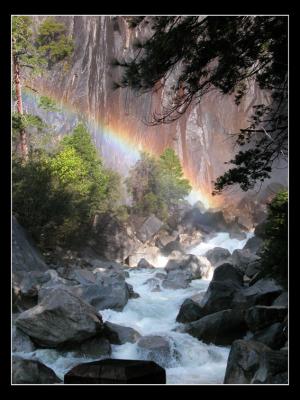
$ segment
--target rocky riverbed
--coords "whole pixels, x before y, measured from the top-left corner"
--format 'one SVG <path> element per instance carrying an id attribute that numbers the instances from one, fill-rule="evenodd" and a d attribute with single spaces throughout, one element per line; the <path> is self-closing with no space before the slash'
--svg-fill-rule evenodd
<path id="1" fill-rule="evenodd" d="M 131 260 L 122 263 L 93 257 L 82 259 L 80 264 L 73 261 L 68 268 L 56 266 L 50 270 L 18 221 L 13 220 L 13 241 L 15 249 L 13 263 L 13 383 L 62 383 L 66 373 L 79 364 L 102 359 L 150 360 L 155 362 L 166 370 L 166 384 L 274 383 L 287 383 L 287 293 L 276 281 L 261 276 L 259 251 L 262 241 L 254 232 L 221 231 L 222 223 L 217 231 L 207 232 L 209 218 L 205 216 L 206 234 L 188 231 L 166 234 L 154 218 L 140 232 L 143 242 Z"/>

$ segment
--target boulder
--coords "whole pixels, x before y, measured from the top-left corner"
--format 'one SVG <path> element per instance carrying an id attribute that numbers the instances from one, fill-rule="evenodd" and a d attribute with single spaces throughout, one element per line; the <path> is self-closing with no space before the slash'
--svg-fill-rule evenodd
<path id="1" fill-rule="evenodd" d="M 124 261 L 127 257 L 135 251 L 139 244 L 134 235 L 126 224 L 120 221 L 115 217 L 109 214 L 95 216 L 96 220 L 94 224 L 94 239 L 88 243 L 93 251 L 99 256 L 105 257 L 108 260 L 112 260 L 120 262 Z"/>
<path id="2" fill-rule="evenodd" d="M 13 276 L 17 277 L 19 276 L 23 277 L 27 273 L 31 271 L 45 272 L 48 269 L 43 257 L 40 252 L 37 248 L 29 234 L 23 229 L 14 216 L 12 216 L 12 270 Z"/>
<path id="3" fill-rule="evenodd" d="M 225 263 L 215 268 L 213 276 L 212 281 L 217 282 L 215 281 L 222 282 L 229 281 L 241 286 L 243 285 L 243 274 L 231 264 L 229 263 Z"/>
<path id="4" fill-rule="evenodd" d="M 224 379 L 224 384 L 249 384 L 253 378 L 260 365 L 260 360 L 263 353 L 271 351 L 269 347 L 260 342 L 243 340 L 237 340 L 232 343 L 229 355 Z"/>
<path id="5" fill-rule="evenodd" d="M 255 341 L 237 340 L 232 344 L 227 364 L 224 381 L 225 384 L 284 384 L 288 383 L 288 352 L 283 350 L 276 351 L 261 343 Z"/>
<path id="6" fill-rule="evenodd" d="M 171 360 L 172 352 L 170 341 L 164 337 L 157 335 L 149 335 L 141 337 L 137 343 L 138 352 L 139 352 L 143 359 L 150 360 L 155 362 L 164 367 L 168 366 Z"/>
<path id="7" fill-rule="evenodd" d="M 119 344 L 117 345 L 123 344 L 128 342 L 133 343 L 137 342 L 140 338 L 141 336 L 137 331 L 132 328 L 119 325 L 109 322 L 107 322 L 103 325 L 105 325 L 105 335 L 112 344 Z"/>
<path id="8" fill-rule="evenodd" d="M 249 264 L 259 260 L 261 258 L 254 254 L 248 249 L 238 249 L 234 250 L 231 256 L 231 260 L 232 264 L 240 269 L 244 272 Z"/>
<path id="9" fill-rule="evenodd" d="M 220 247 L 216 247 L 210 250 L 209 250 L 205 253 L 205 257 L 211 262 L 211 264 L 215 266 L 216 265 L 222 263 L 228 259 L 229 257 L 230 259 L 231 253 L 227 249 Z"/>
<path id="10" fill-rule="evenodd" d="M 279 351 L 273 351 L 265 352 L 261 355 L 260 363 L 259 367 L 251 381 L 251 383 L 256 384 L 288 384 L 288 352 L 283 350 Z"/>
<path id="11" fill-rule="evenodd" d="M 274 350 L 278 350 L 282 348 L 285 344 L 286 340 L 286 336 L 284 330 L 284 324 L 277 322 L 257 332 L 251 337 L 251 340 L 257 341 L 262 343 Z"/>
<path id="12" fill-rule="evenodd" d="M 140 296 L 138 293 L 134 292 L 133 286 L 130 284 L 126 283 L 129 295 L 129 299 L 133 299 L 141 297 Z"/>
<path id="13" fill-rule="evenodd" d="M 162 384 L 166 383 L 166 373 L 164 369 L 152 361 L 134 360 L 106 359 L 108 360 L 103 360 L 80 364 L 70 370 L 64 377 L 64 383 L 67 384 Z"/>
<path id="14" fill-rule="evenodd" d="M 153 237 L 160 229 L 163 225 L 163 222 L 158 219 L 155 215 L 152 215 L 146 219 L 140 228 L 137 232 L 137 236 L 140 241 L 144 243 Z"/>
<path id="15" fill-rule="evenodd" d="M 263 239 L 257 236 L 252 236 L 254 237 L 249 238 L 246 243 L 242 250 L 247 249 L 252 253 L 255 254 L 262 248 L 263 243 Z"/>
<path id="16" fill-rule="evenodd" d="M 195 321 L 201 318 L 205 315 L 203 311 L 203 307 L 201 307 L 201 305 L 190 298 L 187 298 L 183 303 L 180 308 L 179 312 L 176 318 L 176 321 L 180 323 L 187 323 Z"/>
<path id="17" fill-rule="evenodd" d="M 184 289 L 188 287 L 192 279 L 191 273 L 187 271 L 175 270 L 173 271 L 169 271 L 167 275 L 167 278 L 162 281 L 162 286 L 167 289 Z"/>
<path id="18" fill-rule="evenodd" d="M 59 282 L 56 284 L 49 281 L 44 285 L 42 287 L 39 292 L 39 302 L 46 296 L 50 294 L 54 288 L 61 288 L 73 294 L 93 306 L 98 310 L 101 310 L 109 308 L 121 311 L 127 303 L 130 296 L 130 292 L 123 273 L 120 273 L 112 269 L 112 270 L 103 271 L 95 268 L 95 280 L 93 284 L 91 280 L 78 285 L 71 285 L 65 286 L 65 284 Z"/>
<path id="19" fill-rule="evenodd" d="M 47 347 L 54 348 L 66 343 L 79 343 L 94 336 L 103 331 L 103 324 L 102 319 L 95 308 L 88 304 L 78 297 L 68 291 L 61 288 L 57 288 L 52 290 L 37 306 L 20 314 L 16 321 L 16 326 L 33 339 L 37 343 L 43 347 Z"/>
<path id="20" fill-rule="evenodd" d="M 203 213 L 196 207 L 186 212 L 181 221 L 181 225 L 185 226 L 189 226 L 193 228 L 199 229 L 206 233 L 216 232 L 223 231 L 227 231 L 228 225 L 226 222 L 222 211 L 215 211 L 217 212 L 208 211 Z"/>
<path id="21" fill-rule="evenodd" d="M 245 270 L 245 275 L 249 278 L 251 279 L 255 277 L 256 275 L 257 274 L 261 272 L 261 262 L 259 261 L 253 261 L 248 264 Z"/>
<path id="22" fill-rule="evenodd" d="M 34 351 L 36 347 L 35 346 L 33 342 L 31 340 L 29 336 L 24 333 L 19 329 L 15 326 L 13 326 L 12 329 L 12 352 L 24 352 L 26 353 Z"/>
<path id="23" fill-rule="evenodd" d="M 284 292 L 276 298 L 272 304 L 274 306 L 279 306 L 288 307 L 288 292 Z"/>
<path id="24" fill-rule="evenodd" d="M 192 336 L 206 343 L 212 343 L 224 346 L 230 345 L 233 341 L 244 336 L 247 330 L 242 311 L 227 309 L 229 310 L 224 310 L 205 316 L 194 322 L 189 323 L 186 327 L 185 332 L 189 333 Z"/>
<path id="25" fill-rule="evenodd" d="M 159 272 L 155 274 L 154 277 L 160 279 L 161 280 L 166 278 L 167 276 L 167 274 Z"/>
<path id="26" fill-rule="evenodd" d="M 152 291 L 160 291 L 160 283 L 159 279 L 155 278 L 151 278 L 147 279 L 144 283 L 144 285 L 148 285 L 148 286 L 151 290 Z"/>
<path id="27" fill-rule="evenodd" d="M 183 247 L 179 241 L 175 240 L 168 243 L 168 244 L 161 248 L 161 251 L 162 255 L 167 256 L 169 256 L 173 251 L 177 251 L 183 254 L 185 253 L 185 251 Z"/>
<path id="28" fill-rule="evenodd" d="M 206 257 L 189 254 L 182 256 L 178 259 L 170 259 L 166 265 L 165 269 L 168 274 L 172 271 L 184 271 L 190 274 L 192 279 L 200 279 L 204 277 L 208 278 L 212 270 L 212 266 Z"/>
<path id="29" fill-rule="evenodd" d="M 275 280 L 267 278 L 257 280 L 252 286 L 243 289 L 235 294 L 233 302 L 236 306 L 248 308 L 254 305 L 271 305 L 274 300 L 283 292 L 283 287 L 276 282 Z"/>
<path id="30" fill-rule="evenodd" d="M 17 356 L 13 355 L 12 360 L 12 384 L 50 384 L 61 383 L 61 381 L 52 370 L 40 362 L 35 360 L 27 360 Z"/>
<path id="31" fill-rule="evenodd" d="M 137 265 L 137 268 L 140 269 L 154 269 L 155 267 L 151 264 L 144 258 L 141 258 Z"/>
<path id="32" fill-rule="evenodd" d="M 106 337 L 102 337 L 104 336 L 104 330 L 100 337 L 99 335 L 88 339 L 80 343 L 74 344 L 73 343 L 62 346 L 61 349 L 62 353 L 71 352 L 76 354 L 76 357 L 97 358 L 106 358 L 111 356 L 111 346 L 109 341 Z M 105 331 L 105 326 L 104 329 Z"/>
<path id="33" fill-rule="evenodd" d="M 245 311 L 245 320 L 249 329 L 253 332 L 256 332 L 276 322 L 283 322 L 286 316 L 288 311 L 287 307 L 281 306 L 267 306 L 258 305 L 251 307 Z"/>
<path id="34" fill-rule="evenodd" d="M 265 220 L 256 225 L 254 232 L 255 236 L 260 238 L 264 240 L 266 237 L 265 228 L 266 230 L 267 221 Z"/>

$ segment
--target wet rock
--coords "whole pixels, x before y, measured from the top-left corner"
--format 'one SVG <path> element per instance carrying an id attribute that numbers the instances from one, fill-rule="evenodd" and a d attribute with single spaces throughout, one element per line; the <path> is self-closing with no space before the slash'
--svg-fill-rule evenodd
<path id="1" fill-rule="evenodd" d="M 50 282 L 43 285 L 39 292 L 39 302 L 46 296 L 49 295 L 54 288 L 61 288 L 73 294 L 93 306 L 98 310 L 109 308 L 117 310 L 122 310 L 127 303 L 130 296 L 130 289 L 126 283 L 124 274 L 125 273 L 113 270 L 102 271 L 99 269 L 95 269 L 94 277 L 95 277 L 94 283 L 90 280 L 85 279 L 85 283 L 74 285 L 74 284 L 66 286 L 64 282 Z"/>
<path id="2" fill-rule="evenodd" d="M 50 384 L 61 383 L 61 381 L 52 370 L 40 362 L 35 360 L 27 360 L 13 355 L 12 360 L 12 384 Z"/>
<path id="3" fill-rule="evenodd" d="M 148 285 L 148 286 L 151 290 L 152 291 L 160 291 L 160 281 L 156 278 L 151 278 L 147 279 L 144 283 L 144 285 Z"/>
<path id="4" fill-rule="evenodd" d="M 264 306 L 258 305 L 250 308 L 245 311 L 245 320 L 249 329 L 253 332 L 255 332 L 264 328 L 267 326 L 272 324 L 276 322 L 283 322 L 286 316 L 288 311 L 287 307 L 279 306 Z"/>
<path id="5" fill-rule="evenodd" d="M 144 243 L 154 236 L 160 229 L 163 226 L 163 222 L 153 215 L 152 215 L 146 219 L 140 228 L 137 232 L 137 235 L 138 239 Z"/>
<path id="6" fill-rule="evenodd" d="M 12 352 L 24 352 L 26 353 L 34 351 L 36 347 L 35 346 L 28 335 L 27 335 L 15 326 L 13 326 L 12 329 Z"/>
<path id="7" fill-rule="evenodd" d="M 261 262 L 259 261 L 252 261 L 254 262 L 250 262 L 246 268 L 245 273 L 245 275 L 251 279 L 252 278 L 257 274 L 261 272 Z"/>
<path id="8" fill-rule="evenodd" d="M 213 276 L 212 281 L 216 281 L 223 282 L 227 281 L 235 283 L 238 285 L 242 286 L 243 284 L 243 274 L 238 270 L 230 263 L 225 263 L 215 268 Z"/>
<path id="9" fill-rule="evenodd" d="M 263 353 L 271 351 L 269 347 L 260 342 L 241 340 L 237 340 L 233 342 L 231 347 L 227 364 L 224 381 L 224 384 L 250 384 L 256 372 L 259 368 L 261 360 L 261 357 Z"/>
<path id="10" fill-rule="evenodd" d="M 231 260 L 232 264 L 236 266 L 243 271 L 245 271 L 250 263 L 252 263 L 259 260 L 261 258 L 254 254 L 248 249 L 238 249 L 234 250 L 231 256 Z"/>
<path id="11" fill-rule="evenodd" d="M 252 236 L 254 237 L 249 238 L 246 243 L 243 249 L 248 249 L 251 253 L 256 254 L 262 247 L 263 243 L 263 239 L 257 236 Z"/>
<path id="12" fill-rule="evenodd" d="M 271 305 L 274 300 L 283 292 L 282 286 L 278 284 L 275 280 L 271 279 L 264 278 L 257 281 L 251 286 L 240 291 L 236 294 L 233 301 L 236 306 L 248 308 L 254 305 Z"/>
<path id="13" fill-rule="evenodd" d="M 133 286 L 130 284 L 126 283 L 129 295 L 129 299 L 133 299 L 141 297 L 140 296 L 140 295 L 134 291 Z"/>
<path id="14" fill-rule="evenodd" d="M 40 345 L 44 347 L 56 347 L 64 343 L 79 343 L 96 335 L 103 330 L 103 324 L 101 316 L 97 312 L 97 310 L 79 298 L 68 291 L 58 288 L 53 290 L 36 306 L 20 314 L 16 321 L 16 326 Z"/>
<path id="15" fill-rule="evenodd" d="M 181 224 L 185 226 L 190 226 L 194 228 L 199 229 L 206 233 L 225 231 L 227 230 L 228 225 L 225 220 L 222 211 L 212 212 L 208 211 L 203 213 L 196 207 L 186 213 L 182 219 Z"/>
<path id="16" fill-rule="evenodd" d="M 161 248 L 161 253 L 165 256 L 169 256 L 173 251 L 177 251 L 183 254 L 185 253 L 185 251 L 183 247 L 179 241 L 175 240 L 170 242 L 165 246 Z"/>
<path id="17" fill-rule="evenodd" d="M 75 344 L 67 344 L 61 347 L 62 353 L 69 352 L 75 353 L 77 357 L 98 358 L 107 358 L 111 356 L 111 347 L 110 343 L 108 339 L 102 336 L 104 334 L 105 326 L 103 332 L 100 336 L 93 337 L 83 341 L 82 343 Z"/>
<path id="18" fill-rule="evenodd" d="M 151 264 L 144 258 L 143 258 L 138 262 L 137 267 L 139 269 L 154 269 L 155 267 Z"/>
<path id="19" fill-rule="evenodd" d="M 187 323 L 198 320 L 199 319 L 205 315 L 203 311 L 203 307 L 198 303 L 194 301 L 190 298 L 187 298 L 183 303 L 180 308 L 179 312 L 176 318 L 176 321 L 182 323 Z"/>
<path id="20" fill-rule="evenodd" d="M 160 365 L 164 367 L 168 366 L 171 360 L 172 353 L 170 341 L 164 337 L 157 335 L 148 335 L 142 337 L 137 343 L 139 353 L 140 353 L 143 358 L 156 362 Z"/>
<path id="21" fill-rule="evenodd" d="M 247 330 L 242 311 L 227 309 L 229 310 L 224 310 L 205 316 L 194 322 L 189 323 L 184 331 L 206 343 L 213 343 L 217 345 L 230 345 L 235 340 L 243 337 Z"/>
<path id="22" fill-rule="evenodd" d="M 178 259 L 170 259 L 166 265 L 165 269 L 168 274 L 173 271 L 184 271 L 190 274 L 192 279 L 200 279 L 204 277 L 208 277 L 212 270 L 212 266 L 206 257 L 196 256 L 191 254 L 189 255 L 182 256 Z"/>
<path id="23" fill-rule="evenodd" d="M 161 280 L 166 278 L 167 276 L 167 274 L 158 272 L 158 273 L 155 274 L 154 277 L 160 279 Z"/>
<path id="24" fill-rule="evenodd" d="M 228 250 L 221 247 L 216 247 L 210 250 L 209 250 L 205 253 L 205 257 L 210 261 L 212 265 L 216 265 L 225 262 L 229 257 L 230 259 L 231 254 Z"/>
<path id="25" fill-rule="evenodd" d="M 283 292 L 281 295 L 276 298 L 272 304 L 274 306 L 279 306 L 288 307 L 288 292 Z"/>
<path id="26" fill-rule="evenodd" d="M 284 324 L 277 322 L 257 332 L 252 336 L 251 340 L 257 341 L 262 343 L 274 350 L 278 350 L 282 348 L 285 344 L 286 340 L 286 336 L 284 330 Z"/>
<path id="27" fill-rule="evenodd" d="M 137 331 L 132 328 L 115 324 L 110 322 L 107 322 L 103 325 L 105 325 L 105 335 L 112 344 L 119 344 L 117 345 L 123 344 L 128 342 L 133 343 L 137 342 L 140 338 L 141 336 Z"/>
<path id="28" fill-rule="evenodd" d="M 78 365 L 69 371 L 64 377 L 64 383 L 67 384 L 143 384 L 162 384 L 166 383 L 166 373 L 164 369 L 152 361 L 134 360 L 107 359 Z"/>
<path id="29" fill-rule="evenodd" d="M 192 277 L 189 271 L 173 270 L 175 271 L 169 271 L 167 275 L 167 278 L 162 281 L 162 286 L 167 289 L 183 289 L 187 288 L 192 280 Z"/>
<path id="30" fill-rule="evenodd" d="M 261 357 L 259 367 L 254 376 L 251 383 L 256 384 L 288 384 L 288 352 L 282 350 L 280 351 L 274 351 L 264 352 Z"/>

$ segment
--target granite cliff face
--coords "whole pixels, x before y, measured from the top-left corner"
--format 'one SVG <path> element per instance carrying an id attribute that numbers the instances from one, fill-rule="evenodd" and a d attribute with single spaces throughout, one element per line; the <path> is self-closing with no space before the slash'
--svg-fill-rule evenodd
<path id="1" fill-rule="evenodd" d="M 30 84 L 44 94 L 50 95 L 70 108 L 73 112 L 65 115 L 50 113 L 46 116 L 58 127 L 58 131 L 63 131 L 72 127 L 76 122 L 80 114 L 88 119 L 90 129 L 93 133 L 96 143 L 108 165 L 124 173 L 138 157 L 138 150 L 144 149 L 159 153 L 167 146 L 174 148 L 183 162 L 185 173 L 191 180 L 195 188 L 199 188 L 208 197 L 212 190 L 212 181 L 226 170 L 225 162 L 232 158 L 234 151 L 234 144 L 228 133 L 237 132 L 246 125 L 252 110 L 252 105 L 267 102 L 267 96 L 253 85 L 239 106 L 234 105 L 233 98 L 212 92 L 205 96 L 200 104 L 193 105 L 182 118 L 169 125 L 150 127 L 143 122 L 168 99 L 168 89 L 172 83 L 172 75 L 163 90 L 141 95 L 126 89 L 113 90 L 112 85 L 121 75 L 120 67 L 111 68 L 112 59 L 133 56 L 132 43 L 137 38 L 146 38 L 150 33 L 149 25 L 145 23 L 135 29 L 129 29 L 125 17 L 101 16 L 64 16 L 59 18 L 66 24 L 75 44 L 75 51 L 69 70 L 56 70 L 47 77 L 38 78 Z M 275 180 L 285 184 L 286 178 L 286 171 L 282 171 Z M 230 197 L 241 198 L 241 192 L 236 189 Z M 45 17 L 34 17 L 37 24 Z M 34 102 L 28 100 L 28 106 L 35 108 Z"/>

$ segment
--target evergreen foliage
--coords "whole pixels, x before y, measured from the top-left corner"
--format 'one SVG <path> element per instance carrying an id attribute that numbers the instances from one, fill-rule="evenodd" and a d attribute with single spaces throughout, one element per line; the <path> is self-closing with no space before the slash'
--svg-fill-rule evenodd
<path id="1" fill-rule="evenodd" d="M 170 213 L 183 198 L 189 194 L 191 187 L 187 179 L 183 178 L 183 173 L 179 158 L 173 150 L 168 147 L 158 159 L 146 153 L 142 153 L 141 158 L 131 170 L 126 182 L 129 191 L 132 196 L 133 204 L 133 211 L 140 215 L 147 216 L 153 213 L 163 220 L 167 219 Z"/>
<path id="2" fill-rule="evenodd" d="M 288 281 L 288 191 L 282 191 L 277 194 L 268 207 L 268 215 L 266 223 L 264 245 L 262 253 L 262 263 L 264 275 L 276 278 L 286 286 Z"/>

